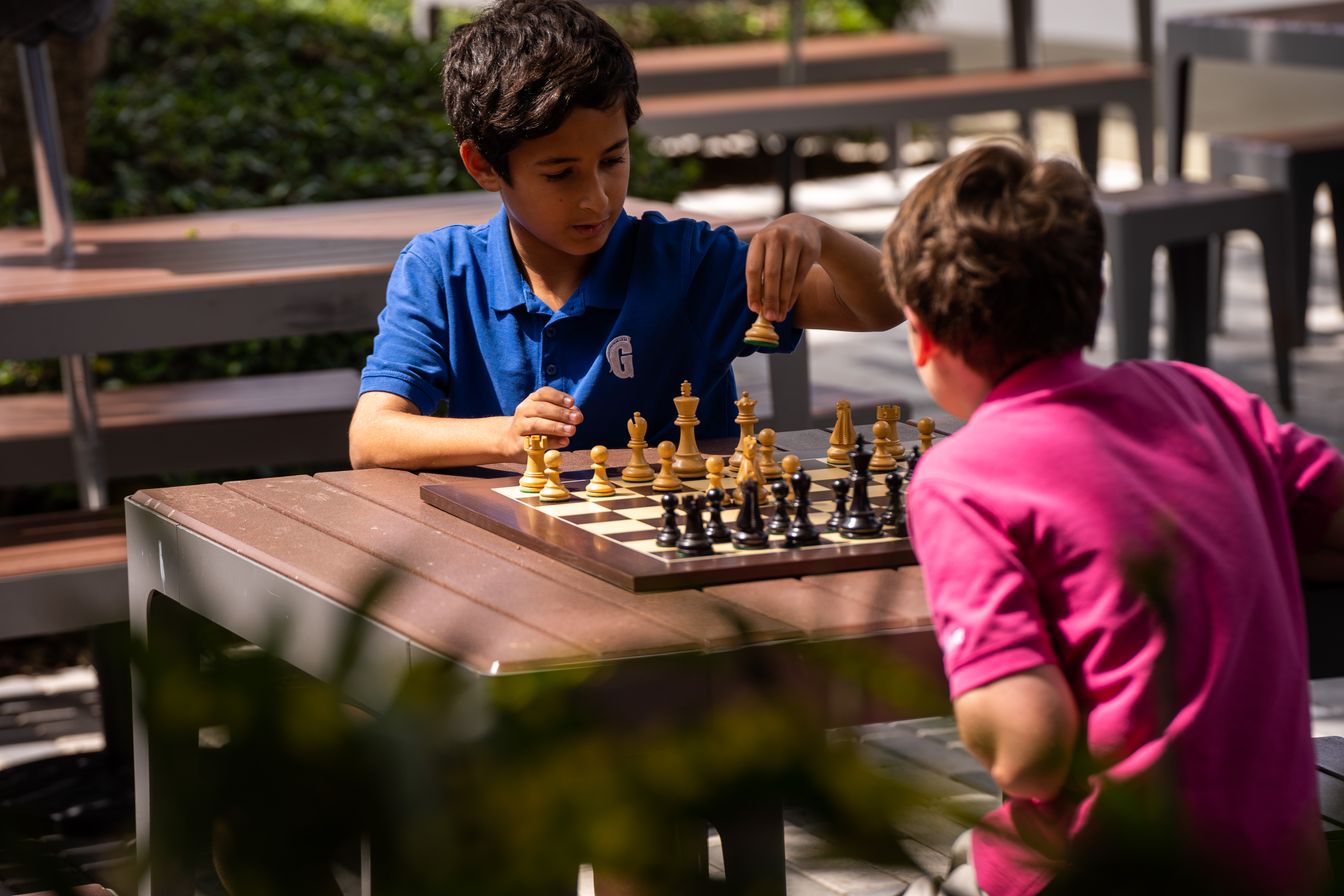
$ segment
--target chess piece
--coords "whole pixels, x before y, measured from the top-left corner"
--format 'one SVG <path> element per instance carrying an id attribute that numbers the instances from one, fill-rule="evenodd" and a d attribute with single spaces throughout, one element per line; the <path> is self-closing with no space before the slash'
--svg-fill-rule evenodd
<path id="1" fill-rule="evenodd" d="M 609 481 L 606 464 L 608 456 L 608 450 L 605 446 L 597 445 L 592 448 L 590 452 L 593 475 L 585 489 L 588 495 L 596 497 L 608 497 L 616 493 L 615 486 Z"/>
<path id="2" fill-rule="evenodd" d="M 713 542 L 718 543 L 728 542 L 731 538 L 731 530 L 722 518 L 722 510 L 726 494 L 722 488 L 711 487 L 705 492 L 709 507 L 709 519 L 705 527 L 706 533 Z"/>
<path id="3" fill-rule="evenodd" d="M 543 458 L 545 470 L 546 483 L 540 491 L 539 498 L 542 502 L 551 503 L 557 503 L 569 500 L 572 495 L 561 482 L 560 477 L 561 455 L 559 451 L 552 449 L 545 452 Z"/>
<path id="4" fill-rule="evenodd" d="M 523 437 L 524 447 L 527 459 L 525 471 L 520 479 L 518 484 L 521 491 L 530 494 L 537 494 L 547 482 L 543 458 L 546 450 L 546 435 L 532 434 Z"/>
<path id="5" fill-rule="evenodd" d="M 712 489 L 718 489 L 724 493 L 724 503 L 732 503 L 731 495 L 724 489 L 723 481 L 724 461 L 719 455 L 709 455 L 705 460 L 708 483 L 707 492 Z"/>
<path id="6" fill-rule="evenodd" d="M 882 527 L 871 505 L 868 490 L 870 480 L 869 467 L 872 457 L 862 437 L 857 436 L 855 448 L 849 452 L 851 471 L 849 476 L 850 490 L 850 506 L 847 514 L 840 524 L 838 532 L 845 538 L 870 538 L 880 536 Z"/>
<path id="7" fill-rule="evenodd" d="M 744 335 L 743 340 L 746 344 L 762 348 L 778 348 L 780 344 L 779 336 L 772 323 L 765 318 L 763 313 L 760 313 Z"/>
<path id="8" fill-rule="evenodd" d="M 855 433 L 852 421 L 852 412 L 850 402 L 846 400 L 841 400 L 836 403 L 837 416 L 835 425 L 830 436 L 826 459 L 828 464 L 834 466 L 845 467 L 849 466 L 849 452 L 855 445 Z"/>
<path id="9" fill-rule="evenodd" d="M 695 428 L 700 422 L 695 414 L 700 399 L 692 395 L 690 381 L 683 380 L 680 387 L 681 395 L 673 399 L 679 413 L 674 423 L 681 431 L 672 471 L 678 476 L 684 478 L 699 478 L 705 475 L 706 467 L 695 439 Z"/>
<path id="10" fill-rule="evenodd" d="M 764 530 L 759 511 L 759 497 L 753 482 L 749 482 L 749 487 L 743 489 L 742 505 L 737 518 L 737 530 L 730 537 L 735 548 L 745 550 L 761 549 L 768 545 L 768 535 Z"/>
<path id="11" fill-rule="evenodd" d="M 826 523 L 826 529 L 833 531 L 837 531 L 848 513 L 847 497 L 850 485 L 848 479 L 838 479 L 832 485 L 835 497 L 835 508 Z"/>
<path id="12" fill-rule="evenodd" d="M 888 472 L 884 480 L 887 491 L 888 504 L 881 517 L 881 522 L 884 527 L 891 528 L 897 537 L 907 537 L 908 533 L 906 523 L 904 503 L 901 492 L 902 480 L 901 474 L 897 471 Z"/>
<path id="13" fill-rule="evenodd" d="M 754 436 L 747 436 L 744 442 L 741 464 L 736 472 L 737 487 L 735 491 L 735 497 L 740 503 L 746 490 L 745 483 L 749 482 L 753 483 L 757 491 L 758 502 L 766 499 L 766 494 L 763 479 L 759 471 L 760 456 L 758 443 Z"/>
<path id="14" fill-rule="evenodd" d="M 656 491 L 669 492 L 679 491 L 683 484 L 673 471 L 675 446 L 671 441 L 666 440 L 659 443 L 657 450 L 660 460 L 660 471 L 653 481 L 652 486 Z"/>
<path id="15" fill-rule="evenodd" d="M 790 475 L 790 481 L 796 502 L 796 511 L 792 522 L 785 533 L 785 546 L 791 548 L 821 543 L 820 534 L 810 519 L 810 499 L 811 477 L 806 471 L 800 469 Z"/>
<path id="16" fill-rule="evenodd" d="M 787 454 L 780 462 L 780 466 L 783 472 L 783 477 L 785 482 L 790 484 L 790 507 L 796 506 L 796 493 L 792 490 L 793 475 L 801 469 L 801 462 L 797 455 L 793 454 Z"/>
<path id="17" fill-rule="evenodd" d="M 900 406 L 895 404 L 877 405 L 877 419 L 887 423 L 890 428 L 889 436 L 891 441 L 887 447 L 889 455 L 898 460 L 905 456 L 906 451 L 899 438 L 898 424 L 900 420 Z"/>
<path id="18" fill-rule="evenodd" d="M 869 469 L 875 472 L 882 472 L 895 469 L 897 465 L 896 459 L 889 452 L 891 427 L 886 421 L 879 419 L 873 424 L 874 444 L 874 449 Z"/>
<path id="19" fill-rule="evenodd" d="M 917 422 L 916 426 L 919 433 L 919 447 L 921 454 L 928 451 L 932 445 L 933 437 L 935 426 L 934 421 L 928 417 L 922 417 Z"/>
<path id="20" fill-rule="evenodd" d="M 747 391 L 743 391 L 739 400 L 734 403 L 739 411 L 734 421 L 740 428 L 740 434 L 739 441 L 727 464 L 728 471 L 735 475 L 739 472 L 744 446 L 748 437 L 753 437 L 758 419 L 754 413 L 757 400 L 751 399 Z"/>
<path id="21" fill-rule="evenodd" d="M 713 542 L 706 531 L 702 516 L 704 500 L 700 494 L 688 494 L 682 497 L 682 506 L 686 516 L 686 530 L 676 544 L 679 554 L 686 556 L 701 556 L 713 554 Z"/>
<path id="22" fill-rule="evenodd" d="M 678 503 L 675 495 L 668 493 L 661 496 L 661 505 L 663 509 L 662 525 L 656 536 L 656 544 L 661 547 L 675 547 L 680 539 L 680 531 L 677 524 L 676 508 Z"/>
<path id="23" fill-rule="evenodd" d="M 761 431 L 758 438 L 758 445 L 760 452 L 759 472 L 765 480 L 770 481 L 780 479 L 783 475 L 782 469 L 774 457 L 776 434 L 772 428 L 766 428 Z"/>
<path id="24" fill-rule="evenodd" d="M 775 500 L 775 511 L 768 524 L 768 531 L 773 534 L 783 534 L 788 530 L 791 524 L 788 499 L 790 488 L 788 482 L 782 479 L 777 479 L 770 488 Z"/>
<path id="25" fill-rule="evenodd" d="M 628 483 L 643 483 L 651 481 L 655 475 L 653 470 L 646 460 L 644 452 L 648 445 L 645 439 L 648 423 L 639 412 L 635 412 L 632 418 L 626 423 L 630 438 L 628 445 L 632 452 L 631 462 L 623 469 L 621 479 Z"/>

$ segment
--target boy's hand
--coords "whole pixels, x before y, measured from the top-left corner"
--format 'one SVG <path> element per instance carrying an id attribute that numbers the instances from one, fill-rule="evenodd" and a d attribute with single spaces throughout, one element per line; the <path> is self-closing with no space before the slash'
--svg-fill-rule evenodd
<path id="1" fill-rule="evenodd" d="M 551 387 L 543 387 L 530 395 L 518 405 L 509 423 L 502 452 L 509 457 L 523 457 L 523 436 L 538 434 L 548 436 L 547 448 L 561 449 L 567 446 L 578 425 L 583 419 L 582 411 L 576 407 L 572 396 Z"/>
<path id="2" fill-rule="evenodd" d="M 746 264 L 747 304 L 754 313 L 764 313 L 767 320 L 774 322 L 782 321 L 796 302 L 808 273 L 821 256 L 823 223 L 805 215 L 793 213 L 777 219 L 753 237 L 749 245 Z"/>

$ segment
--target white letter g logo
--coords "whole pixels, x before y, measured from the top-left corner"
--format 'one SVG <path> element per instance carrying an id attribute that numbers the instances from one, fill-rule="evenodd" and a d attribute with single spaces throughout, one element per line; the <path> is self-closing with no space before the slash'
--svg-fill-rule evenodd
<path id="1" fill-rule="evenodd" d="M 606 348 L 605 356 L 612 372 L 617 378 L 626 379 L 633 378 L 634 374 L 631 338 L 624 334 L 613 339 Z"/>

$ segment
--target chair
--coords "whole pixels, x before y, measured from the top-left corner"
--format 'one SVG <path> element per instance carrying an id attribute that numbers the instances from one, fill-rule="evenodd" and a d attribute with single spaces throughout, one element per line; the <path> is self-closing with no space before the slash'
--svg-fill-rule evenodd
<path id="1" fill-rule="evenodd" d="M 1210 165 L 1212 178 L 1223 179 L 1238 175 L 1254 177 L 1287 191 L 1291 202 L 1289 232 L 1295 276 L 1294 306 L 1296 310 L 1294 344 L 1305 344 L 1312 260 L 1312 231 L 1315 220 L 1315 194 L 1320 184 L 1326 184 L 1331 190 L 1337 266 L 1341 288 L 1341 304 L 1344 305 L 1344 124 L 1326 128 L 1258 133 L 1235 136 L 1215 136 L 1210 139 Z M 1220 245 L 1216 264 L 1214 288 L 1216 297 L 1221 297 L 1220 280 L 1222 254 Z M 1216 327 L 1221 304 L 1217 300 L 1212 310 Z"/>
<path id="2" fill-rule="evenodd" d="M 1268 289 L 1279 400 L 1287 410 L 1293 407 L 1290 355 L 1293 330 L 1293 276 L 1287 230 L 1290 208 L 1288 193 L 1280 188 L 1254 189 L 1218 183 L 1175 182 L 1147 184 L 1135 190 L 1097 195 L 1106 231 L 1106 248 L 1112 262 L 1109 301 L 1117 333 L 1117 356 L 1122 359 L 1148 357 L 1152 294 L 1152 257 L 1157 247 L 1167 247 L 1169 269 L 1170 357 L 1199 364 L 1207 363 L 1210 238 L 1231 230 L 1247 229 L 1256 233 L 1262 244 Z"/>

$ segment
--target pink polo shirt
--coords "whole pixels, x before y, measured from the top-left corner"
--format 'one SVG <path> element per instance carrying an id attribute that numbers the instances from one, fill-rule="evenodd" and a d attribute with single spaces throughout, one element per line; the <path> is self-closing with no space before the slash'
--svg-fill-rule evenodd
<path id="1" fill-rule="evenodd" d="M 1260 893 L 1307 893 L 1325 868 L 1310 733 L 1303 610 L 1294 542 L 1311 547 L 1344 499 L 1344 460 L 1328 443 L 1276 418 L 1261 400 L 1208 370 L 1178 363 L 1126 362 L 1102 370 L 1073 355 L 1034 362 L 1001 382 L 960 431 L 938 443 L 919 463 L 908 497 L 909 517 L 953 696 L 1043 664 L 1057 664 L 1074 692 L 1095 774 L 1050 802 L 1010 798 L 976 834 L 974 853 L 979 884 L 991 896 L 1037 893 L 1055 875 L 1070 843 L 1087 834 L 1099 786 L 1139 789 L 1154 780 L 1158 756 L 1167 757 L 1192 836 L 1228 871 Z M 1163 548 L 1171 558 L 1171 642 L 1146 599 L 1126 585 L 1125 560 Z M 1174 667 L 1171 710 L 1159 711 L 1155 660 L 1165 647 Z"/>

